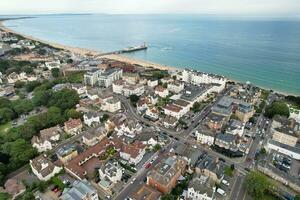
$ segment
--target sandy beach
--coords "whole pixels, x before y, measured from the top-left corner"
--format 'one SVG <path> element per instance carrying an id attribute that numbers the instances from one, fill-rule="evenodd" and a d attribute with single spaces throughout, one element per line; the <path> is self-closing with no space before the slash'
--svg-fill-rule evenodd
<path id="1" fill-rule="evenodd" d="M 3 21 L 0 21 L 0 29 L 7 32 L 22 36 L 23 37 L 27 39 L 35 41 L 49 45 L 56 48 L 69 51 L 75 54 L 84 55 L 88 55 L 97 56 L 97 58 L 104 58 L 111 59 L 122 62 L 126 62 L 126 63 L 139 65 L 146 68 L 150 68 L 149 67 L 158 69 L 163 70 L 169 70 L 173 71 L 178 69 L 175 67 L 168 66 L 155 63 L 142 60 L 135 59 L 127 57 L 123 55 L 118 54 L 114 54 L 99 56 L 100 55 L 104 53 L 104 52 L 97 51 L 78 47 L 73 47 L 60 44 L 43 40 L 27 35 L 17 32 L 7 27 L 3 24 Z"/>

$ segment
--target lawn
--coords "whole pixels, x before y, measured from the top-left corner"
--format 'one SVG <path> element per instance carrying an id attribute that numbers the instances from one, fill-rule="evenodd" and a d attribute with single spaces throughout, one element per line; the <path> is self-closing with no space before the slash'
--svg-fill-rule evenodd
<path id="1" fill-rule="evenodd" d="M 0 126 L 0 134 L 3 134 L 4 132 L 4 134 L 8 132 L 12 127 L 12 122 L 9 122 L 5 124 Z"/>

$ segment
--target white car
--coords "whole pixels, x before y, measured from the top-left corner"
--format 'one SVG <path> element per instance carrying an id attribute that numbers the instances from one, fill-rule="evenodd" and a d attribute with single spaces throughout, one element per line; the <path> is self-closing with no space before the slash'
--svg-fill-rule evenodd
<path id="1" fill-rule="evenodd" d="M 217 191 L 217 193 L 223 196 L 226 196 L 227 195 L 225 191 L 220 188 L 218 188 Z"/>
<path id="2" fill-rule="evenodd" d="M 220 182 L 223 184 L 227 186 L 229 186 L 229 182 L 226 180 L 224 179 Z"/>

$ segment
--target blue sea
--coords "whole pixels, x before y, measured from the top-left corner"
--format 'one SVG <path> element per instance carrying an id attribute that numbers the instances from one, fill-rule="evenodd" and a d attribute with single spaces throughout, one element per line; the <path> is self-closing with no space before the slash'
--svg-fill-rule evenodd
<path id="1" fill-rule="evenodd" d="M 103 51 L 119 50 L 129 46 L 139 45 L 145 42 L 149 45 L 149 50 L 127 54 L 127 56 L 182 68 L 191 68 L 203 71 L 224 75 L 235 80 L 244 82 L 248 81 L 262 87 L 282 92 L 300 95 L 300 19 L 290 19 L 231 17 L 191 15 L 111 15 L 89 14 L 87 15 L 49 15 L 37 16 L 36 18 L 6 21 L 5 25 L 16 31 L 45 40 L 71 46 Z"/>

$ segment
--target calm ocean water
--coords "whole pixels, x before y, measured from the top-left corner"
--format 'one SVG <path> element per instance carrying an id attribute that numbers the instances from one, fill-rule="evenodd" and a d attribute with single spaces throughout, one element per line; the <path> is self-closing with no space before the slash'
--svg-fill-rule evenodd
<path id="1" fill-rule="evenodd" d="M 118 50 L 122 48 L 147 42 L 150 48 L 146 51 L 132 53 L 127 56 L 184 68 L 193 68 L 198 70 L 220 74 L 239 81 L 249 81 L 259 86 L 283 92 L 300 95 L 300 21 L 295 20 L 247 19 L 235 19 L 186 15 L 54 15 L 52 16 L 40 16 L 36 18 L 6 21 L 5 25 L 19 32 L 46 40 L 72 46 L 81 47 L 104 51 Z"/>

